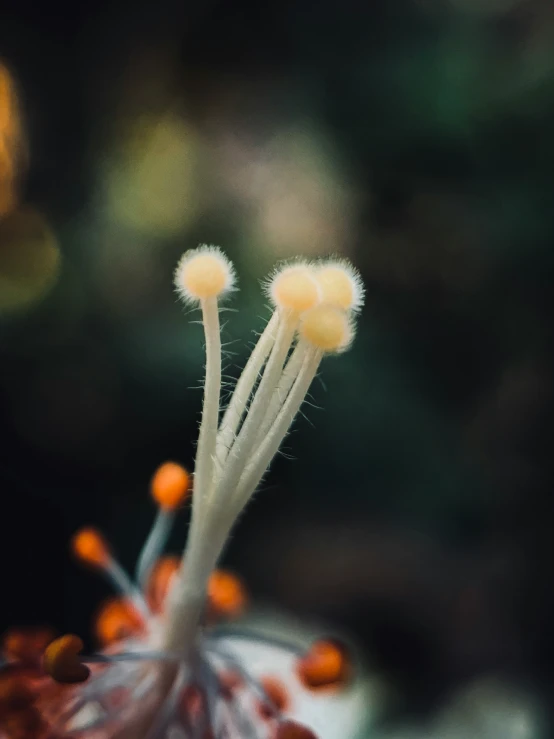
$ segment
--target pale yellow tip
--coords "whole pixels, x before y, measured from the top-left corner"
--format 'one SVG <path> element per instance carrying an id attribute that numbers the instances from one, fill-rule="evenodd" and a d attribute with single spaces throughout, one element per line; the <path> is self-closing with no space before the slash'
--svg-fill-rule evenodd
<path id="1" fill-rule="evenodd" d="M 357 311 L 363 306 L 364 289 L 360 276 L 348 262 L 343 261 L 325 263 L 317 271 L 316 276 L 322 295 L 322 301 L 346 311 Z"/>
<path id="2" fill-rule="evenodd" d="M 300 336 L 311 345 L 326 352 L 336 353 L 346 350 L 349 346 L 353 337 L 353 329 L 346 312 L 329 304 L 324 304 L 315 307 L 304 314 L 299 330 Z"/>
<path id="3" fill-rule="evenodd" d="M 270 284 L 269 293 L 273 302 L 277 307 L 297 313 L 301 313 L 314 307 L 320 302 L 321 296 L 320 289 L 314 274 L 314 268 L 306 264 L 287 266 L 277 273 Z"/>
<path id="4" fill-rule="evenodd" d="M 196 249 L 186 252 L 178 263 L 175 274 L 175 285 L 182 299 L 195 302 L 210 298 L 218 297 L 233 288 L 235 278 L 232 264 L 218 247 L 202 245 Z"/>

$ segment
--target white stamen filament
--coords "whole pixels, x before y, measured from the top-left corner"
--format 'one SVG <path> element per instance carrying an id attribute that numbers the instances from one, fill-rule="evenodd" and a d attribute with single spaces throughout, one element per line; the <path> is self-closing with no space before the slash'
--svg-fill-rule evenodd
<path id="1" fill-rule="evenodd" d="M 258 435 L 260 442 L 263 441 L 266 435 L 276 418 L 288 395 L 303 363 L 307 348 L 304 343 L 298 343 L 286 364 L 280 379 L 275 389 L 264 418 L 259 430 Z"/>
<path id="2" fill-rule="evenodd" d="M 260 444 L 242 474 L 233 499 L 234 507 L 237 515 L 255 490 L 270 464 L 298 412 L 316 374 L 323 355 L 322 351 L 314 348 L 309 348 L 304 355 L 302 366 L 286 399 L 269 431 Z"/>
<path id="3" fill-rule="evenodd" d="M 215 565 L 219 550 L 214 555 L 212 533 L 205 530 L 214 517 L 210 515 L 210 501 L 215 483 L 215 455 L 218 426 L 221 383 L 221 344 L 217 298 L 209 298 L 201 301 L 202 314 L 206 348 L 206 370 L 202 417 L 197 448 L 194 478 L 192 516 L 190 531 L 181 566 L 175 576 L 167 599 L 166 614 L 166 624 L 162 638 L 163 649 L 192 649 L 197 627 L 205 603 L 207 583 L 211 571 Z M 186 572 L 183 566 L 186 558 Z"/>
<path id="4" fill-rule="evenodd" d="M 208 581 L 238 515 L 255 491 L 295 418 L 315 376 L 324 352 L 339 350 L 349 331 L 346 318 L 342 323 L 335 308 L 316 307 L 299 310 L 281 305 L 280 300 L 298 303 L 303 296 L 287 272 L 287 282 L 279 284 L 282 295 L 277 295 L 278 307 L 261 335 L 239 379 L 218 431 L 221 378 L 221 349 L 217 298 L 200 298 L 206 342 L 206 374 L 202 418 L 198 443 L 194 481 L 192 519 L 182 563 L 174 578 L 165 603 L 165 622 L 159 649 L 193 656 L 200 620 L 206 603 Z M 303 336 L 290 354 L 298 330 Z M 309 315 L 311 323 L 306 324 Z"/>
<path id="5" fill-rule="evenodd" d="M 182 662 L 183 655 L 177 652 L 171 652 L 156 650 L 129 651 L 131 650 L 113 654 L 97 653 L 80 657 L 81 662 L 88 665 L 95 664 L 108 664 L 124 662 L 141 662 L 145 661 L 158 662 Z"/>
<path id="6" fill-rule="evenodd" d="M 155 519 L 149 534 L 139 556 L 135 574 L 135 578 L 142 592 L 144 592 L 148 582 L 149 577 L 156 562 L 160 556 L 168 539 L 175 517 L 174 510 L 160 508 Z"/>
<path id="7" fill-rule="evenodd" d="M 150 611 L 142 595 L 131 580 L 125 571 L 115 559 L 111 558 L 107 564 L 104 570 L 114 589 L 130 600 L 140 613 L 146 620 L 150 619 L 151 615 Z"/>
<path id="8" fill-rule="evenodd" d="M 274 344 L 278 324 L 279 314 L 275 311 L 258 340 L 238 380 L 228 406 L 223 417 L 217 439 L 217 460 L 220 466 L 224 464 L 231 446 L 235 439 L 239 426 L 250 396 L 259 376 L 261 370 Z"/>
<path id="9" fill-rule="evenodd" d="M 258 387 L 250 405 L 242 427 L 230 451 L 217 492 L 218 498 L 225 501 L 233 494 L 241 474 L 259 439 L 259 429 L 281 376 L 284 364 L 294 337 L 295 330 L 298 324 L 298 318 L 296 314 L 282 313 L 279 317 L 277 336 Z"/>
<path id="10" fill-rule="evenodd" d="M 231 448 L 220 479 L 216 480 L 210 492 L 198 495 L 195 483 L 192 520 L 184 556 L 187 570 L 182 566 L 176 575 L 168 597 L 166 609 L 167 619 L 163 637 L 163 648 L 168 649 L 188 649 L 194 643 L 197 627 L 205 603 L 207 583 L 211 572 L 216 564 L 235 519 L 233 501 L 236 486 L 249 457 L 257 444 L 259 437 L 257 432 L 277 387 L 298 321 L 297 315 L 286 314 L 279 317 L 276 337 L 263 374 L 239 434 Z M 204 436 L 206 423 L 209 418 L 205 411 L 210 366 L 207 357 L 206 366 L 206 391 L 200 436 Z M 204 320 L 207 352 L 209 344 L 208 327 Z M 217 435 L 212 432 L 214 442 Z"/>
<path id="11" fill-rule="evenodd" d="M 192 507 L 198 509 L 209 496 L 214 485 L 216 443 L 219 415 L 221 383 L 221 345 L 219 316 L 217 298 L 208 298 L 201 301 L 202 314 L 206 346 L 206 369 L 202 418 L 198 441 L 194 475 L 194 494 L 197 504 Z"/>
<path id="12" fill-rule="evenodd" d="M 174 711 L 177 706 L 188 677 L 188 671 L 184 665 L 179 668 L 176 676 L 173 679 L 169 692 L 165 698 L 161 707 L 158 711 L 155 718 L 146 735 L 146 739 L 157 739 L 165 734 L 174 715 Z"/>
<path id="13" fill-rule="evenodd" d="M 180 569 L 175 575 L 166 600 L 165 609 L 166 621 L 162 636 L 161 649 L 169 651 L 181 651 L 187 654 L 193 650 L 199 622 L 205 607 L 208 580 L 216 564 L 233 522 L 228 513 L 229 505 L 221 505 L 221 510 L 202 511 L 202 517 L 193 518 Z"/>

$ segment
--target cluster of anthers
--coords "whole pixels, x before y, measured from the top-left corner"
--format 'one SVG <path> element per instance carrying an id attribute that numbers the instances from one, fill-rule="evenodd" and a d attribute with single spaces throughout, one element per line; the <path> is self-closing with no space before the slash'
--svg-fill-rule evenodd
<path id="1" fill-rule="evenodd" d="M 266 285 L 274 310 L 239 379 L 226 409 L 220 420 L 221 356 L 219 301 L 235 287 L 234 267 L 217 247 L 203 246 L 184 254 L 175 272 L 175 285 L 182 300 L 201 308 L 206 347 L 206 378 L 192 493 L 187 470 L 172 462 L 162 464 L 152 479 L 151 492 L 160 509 L 140 556 L 134 582 L 117 562 L 99 533 L 90 528 L 79 531 L 73 541 L 74 552 L 83 561 L 106 574 L 120 596 L 103 606 L 95 624 L 103 649 L 84 657 L 80 638 L 69 634 L 50 643 L 38 660 L 41 636 L 25 639 L 14 634 L 5 649 L 6 664 L 0 674 L 0 739 L 263 739 L 314 739 L 312 716 L 317 716 L 330 691 L 346 690 L 352 670 L 344 648 L 332 640 L 318 640 L 308 649 L 231 627 L 223 622 L 242 611 L 247 596 L 236 577 L 215 567 L 236 518 L 255 491 L 300 408 L 324 355 L 343 352 L 353 340 L 353 319 L 363 300 L 363 287 L 355 270 L 346 261 L 332 260 L 315 264 L 299 261 L 277 270 Z M 191 522 L 183 558 L 162 556 L 176 510 L 191 496 L 192 502 Z"/>

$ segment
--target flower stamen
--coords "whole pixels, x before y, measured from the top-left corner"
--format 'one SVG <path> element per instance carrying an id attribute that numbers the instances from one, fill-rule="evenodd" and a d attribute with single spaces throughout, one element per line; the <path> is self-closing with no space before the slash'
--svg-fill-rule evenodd
<path id="1" fill-rule="evenodd" d="M 157 469 L 151 483 L 151 490 L 152 496 L 159 505 L 159 510 L 152 527 L 139 556 L 135 576 L 141 590 L 145 592 L 152 569 L 160 557 L 168 538 L 174 522 L 176 510 L 185 500 L 190 491 L 190 477 L 187 471 L 181 466 L 172 462 L 166 462 Z"/>
<path id="2" fill-rule="evenodd" d="M 195 301 L 200 304 L 206 340 L 206 375 L 203 408 L 195 470 L 195 492 L 191 526 L 185 551 L 186 571 L 183 564 L 175 577 L 167 600 L 166 623 L 162 640 L 164 648 L 191 649 L 205 601 L 209 578 L 237 516 L 253 494 L 298 412 L 314 378 L 324 354 L 341 352 L 349 346 L 354 332 L 348 314 L 361 299 L 361 287 L 354 284 L 354 272 L 334 263 L 330 270 L 300 262 L 277 270 L 266 289 L 276 309 L 259 340 L 236 387 L 218 430 L 218 422 L 221 382 L 221 353 L 216 284 L 223 290 L 234 280 L 223 278 L 223 273 L 233 276 L 232 268 L 223 255 L 212 247 L 201 247 L 184 255 L 175 274 L 178 291 L 188 302 Z M 320 304 L 326 294 L 330 302 Z M 300 338 L 295 347 L 295 338 L 298 333 Z M 214 272 L 213 279 L 209 278 L 211 268 Z"/>
<path id="3" fill-rule="evenodd" d="M 93 528 L 87 527 L 78 531 L 74 536 L 72 542 L 72 548 L 75 555 L 79 560 L 103 573 L 117 592 L 130 600 L 144 618 L 148 620 L 151 615 L 150 611 L 141 592 L 137 588 L 118 561 L 114 558 L 100 533 Z"/>

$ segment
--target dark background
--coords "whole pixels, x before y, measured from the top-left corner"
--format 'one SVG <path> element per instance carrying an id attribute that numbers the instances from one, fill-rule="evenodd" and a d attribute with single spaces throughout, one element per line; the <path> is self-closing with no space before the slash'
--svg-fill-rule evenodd
<path id="1" fill-rule="evenodd" d="M 66 546 L 73 530 L 88 522 L 103 528 L 126 567 L 132 567 L 154 511 L 147 492 L 150 474 L 169 457 L 192 467 L 201 393 L 198 387 L 203 369 L 201 330 L 175 301 L 170 275 L 181 252 L 201 242 L 221 244 L 238 266 L 241 290 L 227 316 L 228 372 L 234 376 L 267 312 L 257 284 L 277 260 L 296 254 L 348 256 L 360 268 L 368 291 L 355 346 L 347 356 L 326 360 L 307 412 L 285 446 L 295 460 L 279 459 L 235 532 L 225 562 L 243 574 L 256 598 L 329 621 L 354 635 L 374 669 L 398 689 L 398 710 L 426 712 L 471 678 L 493 672 L 548 696 L 553 675 L 553 380 L 552 281 L 554 274 L 554 6 L 546 0 L 354 0 L 174 3 L 19 3 L 0 1 L 0 72 L 9 83 L 0 88 L 0 273 L 1 552 L 0 630 L 15 624 L 52 624 L 59 630 L 89 634 L 90 614 L 107 591 L 104 584 L 72 562 Z M 184 543 L 185 517 L 171 540 L 174 552 Z"/>

